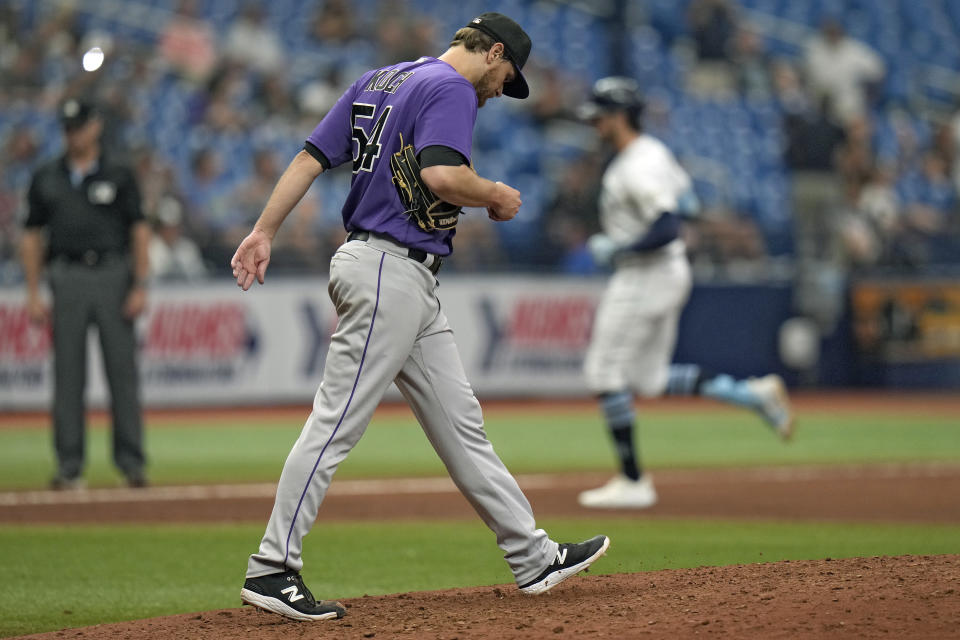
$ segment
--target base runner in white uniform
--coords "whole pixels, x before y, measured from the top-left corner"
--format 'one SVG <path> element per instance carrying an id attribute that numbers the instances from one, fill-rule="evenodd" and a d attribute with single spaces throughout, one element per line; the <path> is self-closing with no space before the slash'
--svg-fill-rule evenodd
<path id="1" fill-rule="evenodd" d="M 627 77 L 607 77 L 596 82 L 589 100 L 580 108 L 581 117 L 592 122 L 599 137 L 617 152 L 603 176 L 600 200 L 600 219 L 603 232 L 590 238 L 589 247 L 598 263 L 613 263 L 614 274 L 597 309 L 591 342 L 585 360 L 585 374 L 589 388 L 597 395 L 620 463 L 620 473 L 604 486 L 579 495 L 581 506 L 604 508 L 646 508 L 656 503 L 657 497 L 650 473 L 644 473 L 634 446 L 634 396 L 655 397 L 664 394 L 701 395 L 747 407 L 758 412 L 785 441 L 792 433 L 793 417 L 784 383 L 777 374 L 743 380 L 705 370 L 697 365 L 671 365 L 680 315 L 691 291 L 691 274 L 680 230 L 682 216 L 695 214 L 697 206 L 690 178 L 664 143 L 642 132 L 640 120 L 644 103 L 636 81 Z"/>
<path id="2" fill-rule="evenodd" d="M 365 73 L 344 94 L 307 139 L 304 147 L 281 177 L 251 234 L 241 243 L 231 263 L 238 285 L 247 291 L 256 279 L 263 285 L 273 235 L 321 172 L 352 160 L 354 178 L 342 212 L 348 240 L 331 259 L 328 292 L 339 316 L 312 411 L 284 466 L 271 516 L 257 553 L 250 556 L 241 597 L 244 602 L 300 621 L 343 617 L 345 610 L 337 601 L 316 601 L 301 579 L 303 538 L 311 529 L 337 466 L 358 442 L 389 385 L 396 383 L 454 482 L 493 533 L 521 591 L 532 595 L 544 592 L 587 567 L 607 551 L 610 539 L 600 535 L 582 543 L 556 543 L 537 525 L 527 499 L 486 438 L 480 406 L 465 375 L 451 329 L 438 298 L 438 273 L 444 256 L 450 255 L 460 206 L 484 207 L 494 222 L 505 222 L 517 215 L 521 202 L 518 190 L 480 177 L 469 168 L 476 109 L 502 94 L 523 99 L 530 93 L 521 71 L 531 49 L 530 39 L 517 23 L 500 13 L 483 13 L 457 32 L 444 55 L 399 63 Z M 412 184 L 422 181 L 428 189 L 410 197 Z M 439 199 L 455 207 L 427 207 L 429 198 Z M 418 164 L 409 175 L 399 169 Z"/>

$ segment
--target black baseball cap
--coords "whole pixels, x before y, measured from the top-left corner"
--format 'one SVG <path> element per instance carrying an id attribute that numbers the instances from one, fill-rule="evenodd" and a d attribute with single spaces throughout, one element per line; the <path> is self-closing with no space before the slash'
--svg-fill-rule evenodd
<path id="1" fill-rule="evenodd" d="M 465 27 L 477 29 L 504 45 L 507 59 L 513 64 L 516 74 L 515 78 L 510 82 L 505 84 L 503 90 L 504 95 L 520 99 L 528 98 L 529 94 L 529 87 L 521 71 L 529 56 L 532 45 L 531 40 L 525 31 L 512 19 L 502 14 L 494 12 L 488 12 L 480 15 L 470 21 Z"/>
<path id="2" fill-rule="evenodd" d="M 96 116 L 96 109 L 92 103 L 86 100 L 79 98 L 69 98 L 62 103 L 59 109 L 59 118 L 62 125 L 67 131 L 72 130 L 80 127 Z"/>

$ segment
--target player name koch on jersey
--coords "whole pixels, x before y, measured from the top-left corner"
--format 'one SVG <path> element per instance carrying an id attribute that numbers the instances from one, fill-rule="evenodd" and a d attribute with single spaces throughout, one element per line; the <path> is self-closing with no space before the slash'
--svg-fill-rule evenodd
<path id="1" fill-rule="evenodd" d="M 407 71 L 401 72 L 397 69 L 384 69 L 375 73 L 371 78 L 365 87 L 363 91 L 383 91 L 391 94 L 395 93 L 402 83 L 415 73 L 412 71 Z"/>

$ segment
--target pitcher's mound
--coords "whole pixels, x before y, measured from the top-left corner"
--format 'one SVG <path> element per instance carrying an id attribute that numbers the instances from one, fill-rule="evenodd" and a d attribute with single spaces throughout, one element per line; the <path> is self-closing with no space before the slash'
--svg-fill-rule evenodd
<path id="1" fill-rule="evenodd" d="M 47 633 L 28 637 L 43 640 L 122 638 L 142 640 L 226 640 L 289 640 L 298 638 L 486 640 L 580 638 L 673 638 L 702 637 L 768 640 L 774 638 L 960 638 L 960 555 L 884 557 L 802 561 L 578 577 L 541 596 L 522 596 L 513 585 L 505 585 L 345 599 L 348 615 L 340 620 L 306 623 L 292 621 L 248 607 L 165 617 Z"/>

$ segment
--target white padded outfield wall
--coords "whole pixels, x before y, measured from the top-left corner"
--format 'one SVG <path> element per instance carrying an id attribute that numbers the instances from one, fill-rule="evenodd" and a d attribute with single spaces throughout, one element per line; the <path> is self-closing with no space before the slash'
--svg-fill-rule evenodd
<path id="1" fill-rule="evenodd" d="M 185 286 L 156 286 L 151 289 L 149 310 L 138 322 L 143 397 L 147 407 L 222 406 L 311 402 L 320 380 L 328 343 L 336 322 L 323 277 L 290 279 L 274 278 L 244 294 L 231 281 Z M 454 330 L 468 376 L 479 396 L 555 396 L 584 395 L 580 367 L 604 279 L 505 277 L 459 277 L 447 275 L 440 286 L 440 300 Z M 0 411 L 47 409 L 51 394 L 50 332 L 29 324 L 24 306 L 23 288 L 0 290 Z M 106 406 L 107 394 L 96 332 L 91 330 L 88 366 L 88 405 L 96 407 Z M 390 397 L 400 397 L 394 387 Z"/>

